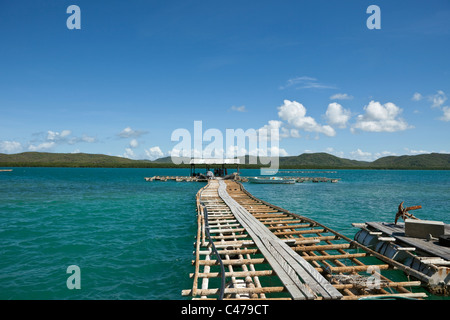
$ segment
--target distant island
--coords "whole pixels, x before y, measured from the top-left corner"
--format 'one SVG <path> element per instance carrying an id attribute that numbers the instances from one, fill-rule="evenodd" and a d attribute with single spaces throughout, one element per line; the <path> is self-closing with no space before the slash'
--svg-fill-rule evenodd
<path id="1" fill-rule="evenodd" d="M 305 153 L 297 156 L 288 156 L 279 158 L 280 169 L 390 169 L 433 170 L 450 170 L 450 154 L 437 153 L 414 155 L 392 156 L 383 157 L 371 162 L 346 159 L 325 153 Z M 185 164 L 177 165 L 172 162 L 171 157 L 160 158 L 153 161 L 149 160 L 134 160 L 121 157 L 98 154 L 74 153 L 55 153 L 33 152 L 25 152 L 16 154 L 0 154 L 0 167 L 99 167 L 122 168 L 178 168 L 189 167 L 189 164 Z M 251 164 L 253 159 L 246 156 L 241 161 L 240 168 L 260 168 L 261 164 Z"/>

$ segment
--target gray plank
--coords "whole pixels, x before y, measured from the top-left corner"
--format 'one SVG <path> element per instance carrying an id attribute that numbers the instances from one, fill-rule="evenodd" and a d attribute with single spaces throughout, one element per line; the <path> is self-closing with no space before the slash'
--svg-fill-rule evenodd
<path id="1" fill-rule="evenodd" d="M 336 289 L 305 260 L 275 235 L 263 224 L 253 216 L 233 199 L 226 191 L 226 185 L 223 181 L 219 181 L 219 195 L 230 208 L 237 219 L 258 244 L 272 258 L 268 258 L 277 264 L 277 268 L 281 267 L 283 276 L 281 280 L 286 282 L 288 290 L 292 287 L 298 287 L 308 300 L 315 298 L 315 294 L 319 294 L 325 299 L 338 299 L 342 298 L 342 294 Z M 301 278 L 305 283 L 300 282 Z"/>

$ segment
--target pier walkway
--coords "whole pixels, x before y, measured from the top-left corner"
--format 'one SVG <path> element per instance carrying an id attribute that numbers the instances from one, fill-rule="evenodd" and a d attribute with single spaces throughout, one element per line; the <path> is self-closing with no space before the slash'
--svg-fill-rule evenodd
<path id="1" fill-rule="evenodd" d="M 193 263 L 195 270 L 190 276 L 193 280 L 193 288 L 181 291 L 183 296 L 190 296 L 194 299 L 257 299 L 342 300 L 374 297 L 393 296 L 412 298 L 423 298 L 427 295 L 419 290 L 412 291 L 411 288 L 422 285 L 420 281 L 409 281 L 400 270 L 394 270 L 399 264 L 313 220 L 300 216 L 256 198 L 245 190 L 240 182 L 229 180 L 209 180 L 207 185 L 197 192 L 197 218 L 198 226 Z"/>

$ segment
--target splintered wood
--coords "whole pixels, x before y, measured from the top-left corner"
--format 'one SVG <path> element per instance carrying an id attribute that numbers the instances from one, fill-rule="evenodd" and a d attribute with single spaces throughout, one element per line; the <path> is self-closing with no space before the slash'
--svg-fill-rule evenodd
<path id="1" fill-rule="evenodd" d="M 190 296 L 194 299 L 273 299 L 320 300 L 324 299 L 337 300 L 356 299 L 389 295 L 414 298 L 421 298 L 427 296 L 422 292 L 412 292 L 411 287 L 420 286 L 420 281 L 409 281 L 404 277 L 403 281 L 392 281 L 390 277 L 403 278 L 394 269 L 396 263 L 315 221 L 292 213 L 256 198 L 245 190 L 240 183 L 229 180 L 209 180 L 208 184 L 197 193 L 197 217 L 198 225 L 193 264 L 196 270 L 190 275 L 193 280 L 192 289 L 182 291 L 182 296 Z M 220 256 L 220 260 L 214 253 L 212 243 Z M 223 275 L 225 279 L 225 286 L 221 288 Z M 225 271 L 221 272 L 221 263 Z"/>

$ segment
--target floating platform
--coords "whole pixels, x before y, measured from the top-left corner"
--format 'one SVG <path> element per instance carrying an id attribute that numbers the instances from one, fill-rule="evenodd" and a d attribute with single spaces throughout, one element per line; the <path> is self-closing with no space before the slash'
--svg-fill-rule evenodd
<path id="1" fill-rule="evenodd" d="M 420 278 L 426 285 L 429 291 L 435 294 L 450 295 L 450 246 L 443 245 L 441 239 L 432 236 L 426 237 L 414 237 L 408 236 L 408 230 L 405 230 L 405 223 L 368 222 L 364 223 L 355 223 L 352 225 L 361 229 L 356 233 L 355 240 L 364 245 L 384 255 L 401 263 L 410 269 L 405 269 L 406 274 L 411 269 L 418 271 L 423 275 Z M 414 224 L 423 223 L 422 229 L 427 228 L 427 225 L 435 225 L 423 220 L 405 220 L 406 224 L 414 222 Z M 450 235 L 450 225 L 444 223 L 443 228 L 444 235 Z"/>
<path id="2" fill-rule="evenodd" d="M 179 182 L 206 182 L 209 180 L 205 176 L 201 175 L 202 176 L 161 176 L 145 177 L 144 179 L 147 181 L 169 181 L 173 180 Z M 322 182 L 327 182 L 336 183 L 342 179 L 338 178 L 313 177 L 279 177 L 279 179 L 286 180 L 290 181 L 293 180 L 297 183 L 311 182 L 315 183 Z M 243 177 L 236 175 L 232 180 L 243 182 L 247 182 L 252 178 L 248 177 Z"/>
<path id="3" fill-rule="evenodd" d="M 145 177 L 144 179 L 147 181 L 168 181 L 187 182 L 208 182 L 209 179 L 205 176 L 203 175 L 199 175 L 197 176 L 161 176 Z M 226 179 L 234 180 L 243 182 L 247 182 L 249 180 L 248 179 L 244 177 L 240 177 L 239 175 L 229 175 Z"/>
<path id="4" fill-rule="evenodd" d="M 398 269 L 407 267 L 311 219 L 295 214 L 257 198 L 245 190 L 242 183 L 230 180 L 208 180 L 208 184 L 199 190 L 196 197 L 197 207 L 197 229 L 193 265 L 193 271 L 190 275 L 193 281 L 192 288 L 181 291 L 183 296 L 189 296 L 193 299 L 284 299 L 307 300 L 353 300 L 384 297 L 409 298 L 414 299 L 423 298 L 427 296 L 420 287 L 422 281 L 409 281 L 405 276 L 399 278 Z"/>

